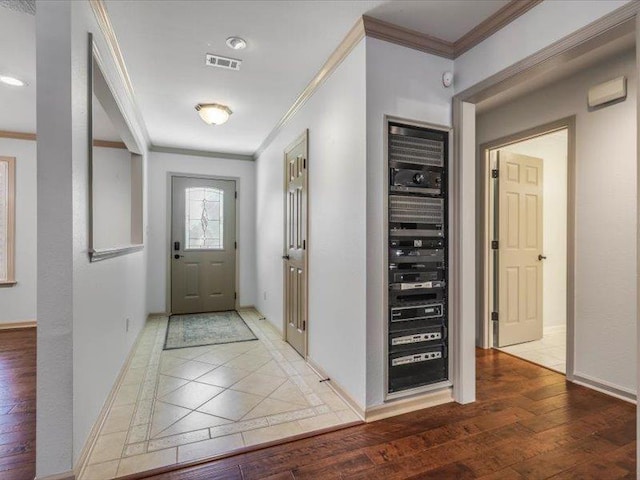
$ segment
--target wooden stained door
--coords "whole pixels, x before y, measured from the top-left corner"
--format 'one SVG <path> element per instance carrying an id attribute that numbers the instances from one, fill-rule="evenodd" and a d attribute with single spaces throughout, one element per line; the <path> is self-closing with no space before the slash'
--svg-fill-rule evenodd
<path id="1" fill-rule="evenodd" d="M 307 131 L 285 150 L 285 206 L 284 273 L 284 299 L 285 339 L 300 355 L 306 358 L 307 342 L 307 280 L 308 276 L 307 267 L 307 201 L 308 169 L 307 155 L 308 149 Z"/>
<path id="2" fill-rule="evenodd" d="M 235 310 L 236 244 L 236 216 L 235 181 L 201 178 L 173 177 L 172 182 L 171 309 L 174 314 Z"/>
<path id="3" fill-rule="evenodd" d="M 498 347 L 542 339 L 543 331 L 542 304 L 543 256 L 543 159 L 503 151 L 498 152 L 498 181 L 499 239 L 498 248 Z"/>

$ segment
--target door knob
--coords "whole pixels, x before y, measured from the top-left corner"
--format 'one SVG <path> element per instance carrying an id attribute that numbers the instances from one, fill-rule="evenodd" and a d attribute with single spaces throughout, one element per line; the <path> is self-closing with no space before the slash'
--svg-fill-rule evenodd
<path id="1" fill-rule="evenodd" d="M 541 261 L 544 259 L 548 258 L 547 257 L 540 254 L 538 256 L 538 260 Z"/>
<path id="2" fill-rule="evenodd" d="M 174 257 L 174 259 L 179 259 L 179 258 L 183 257 L 183 255 L 177 254 L 175 254 Z"/>

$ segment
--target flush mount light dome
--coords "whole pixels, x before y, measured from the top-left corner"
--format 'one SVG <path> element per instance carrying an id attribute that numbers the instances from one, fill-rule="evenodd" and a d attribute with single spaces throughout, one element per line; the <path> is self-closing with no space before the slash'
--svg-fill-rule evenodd
<path id="1" fill-rule="evenodd" d="M 247 42 L 243 39 L 239 37 L 232 36 L 232 37 L 227 38 L 226 43 L 227 46 L 235 50 L 239 50 L 243 49 L 247 46 Z"/>
<path id="2" fill-rule="evenodd" d="M 232 112 L 227 106 L 219 104 L 199 104 L 195 107 L 198 112 L 202 120 L 207 124 L 220 125 L 227 121 Z"/>
<path id="3" fill-rule="evenodd" d="M 21 87 L 25 86 L 25 82 L 19 79 L 12 76 L 4 75 L 0 75 L 0 82 L 4 83 L 4 84 L 12 86 Z"/>

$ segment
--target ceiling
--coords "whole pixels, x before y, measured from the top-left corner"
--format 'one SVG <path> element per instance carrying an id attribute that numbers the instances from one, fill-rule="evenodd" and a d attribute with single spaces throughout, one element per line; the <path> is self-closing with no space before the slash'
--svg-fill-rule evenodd
<path id="1" fill-rule="evenodd" d="M 155 146 L 247 154 L 253 154 L 361 15 L 365 14 L 454 41 L 504 5 L 507 1 L 407 1 L 351 0 L 331 1 L 220 1 L 214 2 L 180 1 L 151 2 L 106 0 L 106 5 L 126 62 L 141 112 Z M 193 110 L 196 103 L 226 103 L 234 112 L 227 124 L 215 127 L 204 124 Z M 214 53 L 244 60 L 240 72 L 230 71 L 204 66 L 205 53 Z M 233 34 L 247 39 L 248 47 L 240 52 L 225 47 L 225 39 Z"/>

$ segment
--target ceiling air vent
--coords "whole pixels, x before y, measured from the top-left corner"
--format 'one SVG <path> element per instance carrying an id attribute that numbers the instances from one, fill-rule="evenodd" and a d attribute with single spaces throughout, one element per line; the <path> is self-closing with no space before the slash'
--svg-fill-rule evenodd
<path id="1" fill-rule="evenodd" d="M 241 60 L 210 54 L 206 54 L 206 59 L 205 64 L 208 66 L 217 67 L 227 69 L 235 70 L 239 70 L 242 62 Z"/>

